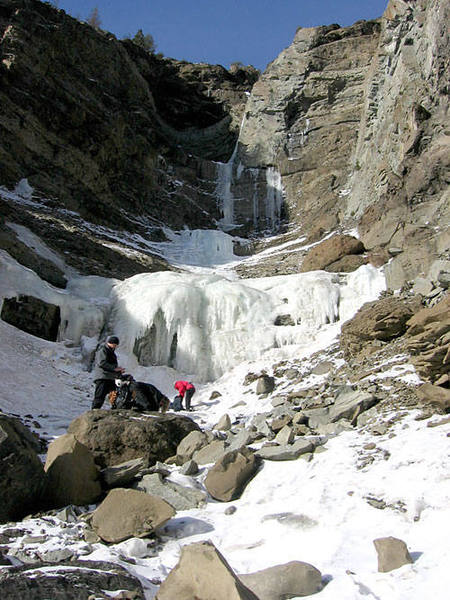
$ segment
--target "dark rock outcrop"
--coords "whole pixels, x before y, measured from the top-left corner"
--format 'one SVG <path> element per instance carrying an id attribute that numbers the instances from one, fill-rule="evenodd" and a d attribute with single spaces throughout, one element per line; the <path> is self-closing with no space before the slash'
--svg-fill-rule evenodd
<path id="1" fill-rule="evenodd" d="M 0 225 L 0 248 L 5 250 L 18 262 L 24 266 L 32 270 L 42 279 L 59 288 L 65 288 L 67 280 L 62 271 L 52 262 L 41 256 L 35 254 L 32 249 L 22 242 L 19 239 L 15 232 L 5 225 Z"/>
<path id="2" fill-rule="evenodd" d="M 82 561 L 72 560 L 68 562 L 61 562 L 54 564 L 47 562 L 38 562 L 20 566 L 9 567 L 0 571 L 0 587 L 4 598 L 20 598 L 24 600 L 42 600 L 42 598 L 63 598 L 69 600 L 87 599 L 93 596 L 100 598 L 117 595 L 120 591 L 128 591 L 130 596 L 125 596 L 137 600 L 144 600 L 145 595 L 139 580 L 131 575 L 123 568 L 117 564 L 95 561 Z M 54 568 L 48 572 L 50 567 Z"/>
<path id="3" fill-rule="evenodd" d="M 157 414 L 147 417 L 125 410 L 93 410 L 85 413 L 71 422 L 68 429 L 68 433 L 72 433 L 77 440 L 89 448 L 94 457 L 96 464 L 102 468 L 115 465 L 136 458 L 145 458 L 150 466 L 159 461 L 163 462 L 168 458 L 176 454 L 177 447 L 183 438 L 191 432 L 200 429 L 196 423 L 187 417 L 168 414 Z"/>
<path id="4" fill-rule="evenodd" d="M 0 412 L 0 496 L 2 500 L 0 504 L 0 523 L 23 518 L 27 513 L 39 510 L 45 482 L 45 475 L 43 466 L 37 453 L 40 449 L 38 439 L 17 419 L 6 415 Z"/>
<path id="5" fill-rule="evenodd" d="M 58 332 L 61 319 L 60 314 L 60 307 L 31 296 L 21 295 L 17 298 L 5 298 L 2 305 L 1 315 L 1 319 L 10 324 L 26 332 L 41 338 L 51 341 L 57 341 L 58 337 Z"/>
<path id="6" fill-rule="evenodd" d="M 180 227 L 184 224 L 211 226 L 215 213 L 215 201 L 204 192 L 187 196 L 188 186 L 180 187 L 172 183 L 167 169 L 179 168 L 188 176 L 178 178 L 187 182 L 190 172 L 198 178 L 202 158 L 225 159 L 231 154 L 246 97 L 257 76 L 256 69 L 244 68 L 228 71 L 221 66 L 195 65 L 163 58 L 147 52 L 129 40 L 119 41 L 115 36 L 72 18 L 63 11 L 37 0 L 2 0 L 0 8 L 0 33 L 2 40 L 0 99 L 4 115 L 0 127 L 0 181 L 11 187 L 27 176 L 32 186 L 48 197 L 57 197 L 69 209 L 104 222 L 122 222 L 122 210 L 137 214 L 151 214 L 153 219 Z M 195 163 L 189 159 L 189 153 L 201 159 Z"/>

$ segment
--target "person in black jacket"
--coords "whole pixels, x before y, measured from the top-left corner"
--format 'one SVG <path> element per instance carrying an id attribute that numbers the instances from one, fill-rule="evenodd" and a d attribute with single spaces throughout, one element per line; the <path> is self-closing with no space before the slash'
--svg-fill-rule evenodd
<path id="1" fill-rule="evenodd" d="M 119 338 L 113 335 L 108 337 L 105 343 L 101 345 L 97 353 L 94 374 L 95 391 L 91 409 L 100 409 L 103 405 L 106 395 L 110 392 L 116 389 L 115 383 L 115 379 L 126 370 L 119 366 L 115 350 L 119 344 Z"/>

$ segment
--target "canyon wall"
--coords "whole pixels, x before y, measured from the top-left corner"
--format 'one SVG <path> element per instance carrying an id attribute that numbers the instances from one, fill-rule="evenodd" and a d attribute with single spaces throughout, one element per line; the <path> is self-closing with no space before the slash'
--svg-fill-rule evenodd
<path id="1" fill-rule="evenodd" d="M 449 2 L 440 0 L 410 2 L 391 0 L 381 20 L 357 23 L 347 28 L 332 26 L 298 30 L 293 43 L 272 62 L 255 85 L 247 106 L 239 140 L 238 161 L 248 166 L 272 165 L 280 172 L 285 195 L 285 209 L 291 226 L 298 226 L 312 240 L 331 231 L 356 228 L 366 248 L 378 257 L 379 262 L 389 262 L 386 270 L 389 287 L 396 289 L 419 276 L 427 276 L 437 261 L 448 261 L 450 244 L 448 179 L 449 173 L 448 85 L 449 77 L 448 38 Z"/>
<path id="2" fill-rule="evenodd" d="M 89 26 L 38 0 L 0 0 L 0 185 L 12 188 L 25 177 L 46 204 L 72 211 L 91 221 L 161 239 L 163 227 L 222 228 L 253 238 L 275 232 L 317 241 L 334 232 L 357 231 L 366 250 L 381 264 L 386 263 L 388 286 L 395 289 L 449 265 L 448 114 L 448 0 L 391 0 L 380 19 L 342 27 L 338 25 L 298 29 L 293 42 L 260 75 L 251 67 L 193 64 L 152 55 L 135 44 Z M 293 273 L 301 270 L 301 259 L 290 266 Z M 14 221 L 20 223 L 20 212 L 14 212 Z"/>

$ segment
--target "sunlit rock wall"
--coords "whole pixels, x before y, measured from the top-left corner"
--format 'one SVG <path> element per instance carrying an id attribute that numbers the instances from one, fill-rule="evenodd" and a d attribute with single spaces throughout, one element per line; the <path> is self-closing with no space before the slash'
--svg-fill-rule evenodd
<path id="1" fill-rule="evenodd" d="M 346 215 L 354 214 L 361 217 L 359 229 L 362 240 L 368 250 L 378 246 L 397 249 L 387 269 L 388 285 L 393 288 L 399 288 L 407 281 L 427 274 L 434 261 L 439 258 L 449 258 L 450 238 L 450 198 L 448 188 L 450 153 L 448 118 L 449 47 L 448 24 L 450 20 L 450 3 L 445 0 L 407 2 L 402 0 L 391 0 L 384 15 L 379 46 L 372 62 L 366 89 L 366 103 L 353 160 L 355 168 L 350 179 Z"/>

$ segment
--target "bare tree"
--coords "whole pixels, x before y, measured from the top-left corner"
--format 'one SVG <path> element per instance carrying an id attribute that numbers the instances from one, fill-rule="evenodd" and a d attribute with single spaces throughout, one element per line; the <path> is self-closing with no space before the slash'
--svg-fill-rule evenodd
<path id="1" fill-rule="evenodd" d="M 87 23 L 96 29 L 100 29 L 101 25 L 101 19 L 100 19 L 98 7 L 94 7 L 91 12 L 87 19 Z"/>

